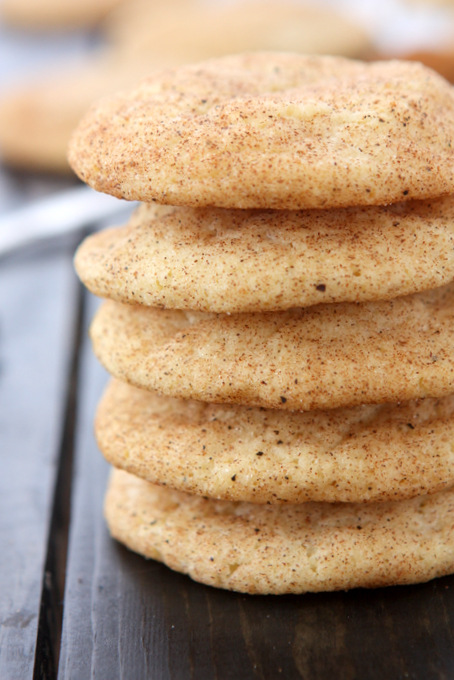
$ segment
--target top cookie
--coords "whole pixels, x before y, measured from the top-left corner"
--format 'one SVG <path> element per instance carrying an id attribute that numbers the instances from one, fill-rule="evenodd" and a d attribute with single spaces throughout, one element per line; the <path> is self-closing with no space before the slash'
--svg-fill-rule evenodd
<path id="1" fill-rule="evenodd" d="M 412 198 L 427 198 L 453 192 L 454 93 L 447 81 L 420 64 L 396 61 L 364 63 L 337 57 L 306 56 L 290 53 L 258 53 L 231 56 L 161 72 L 147 79 L 133 91 L 106 98 L 92 108 L 78 126 L 70 143 L 69 160 L 76 173 L 95 189 L 128 199 L 176 205 L 292 209 L 386 204 Z"/>

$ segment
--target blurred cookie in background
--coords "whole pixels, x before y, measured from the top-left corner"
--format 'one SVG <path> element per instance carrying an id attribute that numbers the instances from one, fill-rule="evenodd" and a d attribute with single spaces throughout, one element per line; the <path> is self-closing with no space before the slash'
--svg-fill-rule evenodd
<path id="1" fill-rule="evenodd" d="M 31 30 L 41 30 L 70 29 L 92 27 L 105 18 L 106 14 L 119 5 L 123 0 L 66 0 L 62 2 L 58 0 L 3 0 L 1 6 L 2 21 L 9 26 L 13 26 L 17 28 Z"/>
<path id="2" fill-rule="evenodd" d="M 145 0 L 130 0 L 111 13 L 105 26 L 106 36 L 116 48 L 127 52 L 166 55 L 173 59 L 177 56 L 183 62 L 242 52 L 259 50 L 290 51 L 319 54 L 330 54 L 354 57 L 364 56 L 370 47 L 370 39 L 363 27 L 332 8 L 322 7 L 315 3 L 305 3 L 288 0 L 239 0 L 226 6 L 199 2 L 178 2 L 176 11 L 173 5 L 163 5 L 156 8 Z"/>
<path id="3" fill-rule="evenodd" d="M 418 61 L 422 63 L 436 71 L 450 82 L 454 84 L 454 48 L 437 51 L 422 50 L 408 53 L 403 58 L 414 61 Z"/>
<path id="4" fill-rule="evenodd" d="M 403 4 L 410 7 L 426 6 L 429 7 L 445 7 L 450 8 L 454 7 L 454 0 L 402 0 Z"/>

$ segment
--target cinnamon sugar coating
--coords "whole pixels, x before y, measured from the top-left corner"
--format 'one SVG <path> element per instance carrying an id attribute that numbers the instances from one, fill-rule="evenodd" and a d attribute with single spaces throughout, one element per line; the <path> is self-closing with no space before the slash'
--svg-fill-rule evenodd
<path id="1" fill-rule="evenodd" d="M 270 311 L 329 302 L 386 299 L 440 286 L 454 279 L 454 198 L 450 196 L 430 201 L 411 201 L 384 207 L 376 206 L 318 211 L 250 211 L 141 205 L 126 227 L 117 227 L 93 234 L 80 246 L 75 259 L 76 270 L 86 286 L 97 295 L 119 301 L 166 308 L 221 312 Z"/>
<path id="2" fill-rule="evenodd" d="M 91 328 L 94 351 L 111 374 L 136 386 L 157 390 L 170 396 L 198 399 L 209 402 L 226 402 L 285 409 L 310 410 L 371 403 L 394 402 L 427 397 L 440 397 L 454 392 L 454 288 L 452 284 L 443 288 L 387 301 L 330 304 L 273 313 L 216 314 L 162 310 L 107 301 L 98 311 Z"/>
<path id="3" fill-rule="evenodd" d="M 111 381 L 99 405 L 95 428 L 99 447 L 111 464 L 154 483 L 210 498 L 259 503 L 303 503 L 308 501 L 343 502 L 370 502 L 402 499 L 438 491 L 454 484 L 454 397 L 383 405 L 370 405 L 325 411 L 296 412 L 172 399 L 116 381 Z"/>
<path id="4" fill-rule="evenodd" d="M 134 551 L 164 563 L 173 569 L 188 574 L 195 580 L 212 586 L 254 594 L 280 594 L 340 590 L 358 587 L 375 587 L 423 582 L 454 571 L 454 491 L 450 490 L 405 501 L 363 504 L 341 504 L 313 503 L 283 506 L 213 501 L 152 485 L 125 472 L 116 470 L 112 475 L 105 503 L 106 518 L 112 535 Z"/>
<path id="5" fill-rule="evenodd" d="M 453 147 L 454 133 L 454 95 L 449 83 L 421 64 L 399 61 L 364 63 L 339 57 L 303 56 L 294 53 L 256 53 L 225 57 L 165 71 L 146 80 L 134 90 L 101 100 L 81 121 L 70 143 L 69 160 L 79 177 L 98 190 L 123 198 L 163 204 L 239 208 L 294 209 L 386 204 L 403 200 L 438 196 L 454 191 Z"/>

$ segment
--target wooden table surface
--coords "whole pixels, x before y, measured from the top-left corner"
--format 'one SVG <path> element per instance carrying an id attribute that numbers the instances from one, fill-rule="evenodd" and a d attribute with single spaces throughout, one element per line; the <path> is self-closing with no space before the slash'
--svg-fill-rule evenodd
<path id="1" fill-rule="evenodd" d="M 92 425 L 95 408 L 107 378 L 93 356 L 86 332 L 97 303 L 77 282 L 71 262 L 80 234 L 36 248 L 28 248 L 0 260 L 0 649 L 0 680 L 58 679 L 140 680 L 301 678 L 305 680 L 333 679 L 337 680 L 454 679 L 454 578 L 445 578 L 419 586 L 310 595 L 273 597 L 247 596 L 208 588 L 128 551 L 110 539 L 101 513 L 108 469 L 95 444 Z M 0 211 L 67 186 L 70 182 L 3 171 L 0 175 Z"/>

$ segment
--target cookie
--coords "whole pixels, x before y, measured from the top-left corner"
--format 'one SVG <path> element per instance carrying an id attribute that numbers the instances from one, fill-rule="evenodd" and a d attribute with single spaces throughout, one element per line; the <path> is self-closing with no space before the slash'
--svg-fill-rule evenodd
<path id="1" fill-rule="evenodd" d="M 92 108 L 77 127 L 69 147 L 69 161 L 80 178 L 98 190 L 123 198 L 163 204 L 233 208 L 300 209 L 385 204 L 410 199 L 424 199 L 454 191 L 454 172 L 451 161 L 454 136 L 454 93 L 449 83 L 422 65 L 400 61 L 364 63 L 339 57 L 307 56 L 291 53 L 254 53 L 225 57 L 162 72 L 146 80 L 134 90 L 106 98 Z"/>
<path id="2" fill-rule="evenodd" d="M 106 15 L 120 4 L 121 0 L 66 0 L 62 2 L 55 0 L 2 0 L 1 9 L 2 20 L 5 24 L 18 27 L 22 29 L 41 30 L 70 29 L 92 27 L 101 21 Z"/>
<path id="3" fill-rule="evenodd" d="M 454 25 L 453 27 L 452 36 L 447 46 L 443 49 L 425 50 L 421 49 L 414 51 L 406 52 L 400 55 L 401 58 L 420 62 L 437 72 L 452 84 L 454 81 L 454 51 L 452 47 L 454 35 Z"/>
<path id="4" fill-rule="evenodd" d="M 222 315 L 150 308 L 107 301 L 102 305 L 93 322 L 91 333 L 95 353 L 110 373 L 127 382 L 172 396 L 212 402 L 230 402 L 274 408 L 309 410 L 357 405 L 363 403 L 395 402 L 426 397 L 439 397 L 454 392 L 454 285 L 387 301 L 328 304 L 283 312 Z"/>
<path id="5" fill-rule="evenodd" d="M 303 4 L 288 0 L 239 0 L 235 2 L 221 3 L 198 1 L 174 2 L 160 6 L 146 0 L 130 1 L 111 13 L 104 27 L 108 38 L 115 47 L 128 53 L 153 54 L 179 56 L 181 61 L 193 61 L 246 51 L 269 50 L 297 51 L 306 54 L 314 53 L 357 57 L 367 54 L 371 44 L 370 37 L 362 26 L 344 13 L 331 8 Z"/>
<path id="6" fill-rule="evenodd" d="M 100 450 L 111 464 L 149 481 L 189 493 L 219 499 L 260 503 L 301 503 L 309 501 L 342 502 L 365 502 L 402 499 L 434 492 L 454 485 L 454 461 L 452 453 L 454 434 L 454 396 L 439 400 L 429 399 L 401 404 L 360 406 L 355 408 L 310 412 L 279 411 L 233 405 L 220 405 L 165 397 L 112 380 L 99 404 L 95 429 Z"/>
<path id="7" fill-rule="evenodd" d="M 92 235 L 81 245 L 75 259 L 76 269 L 83 283 L 96 295 L 120 301 L 173 309 L 187 309 L 227 313 L 280 310 L 326 302 L 355 301 L 390 298 L 443 285 L 454 279 L 454 198 L 450 196 L 430 201 L 323 211 L 248 211 L 217 209 L 166 208 L 143 204 L 126 227 L 109 229 Z"/>
<path id="8" fill-rule="evenodd" d="M 279 506 L 209 500 L 156 486 L 118 470 L 112 475 L 105 503 L 106 518 L 113 537 L 140 554 L 162 562 L 173 569 L 187 574 L 197 581 L 216 587 L 254 594 L 277 594 L 343 590 L 359 587 L 374 587 L 423 582 L 454 571 L 454 493 L 452 489 L 435 494 L 397 502 L 358 504 L 313 503 Z"/>

